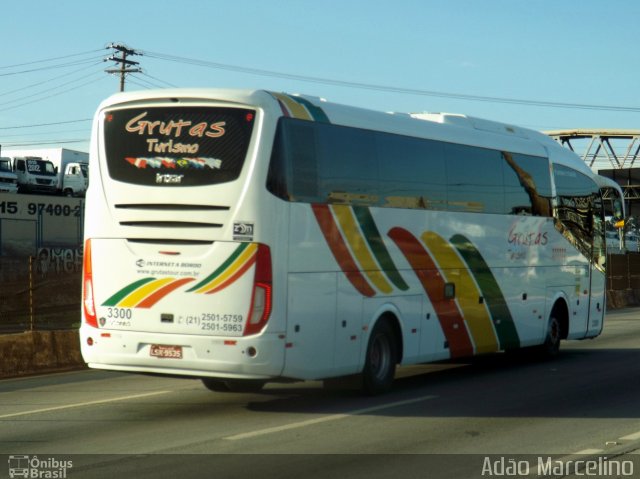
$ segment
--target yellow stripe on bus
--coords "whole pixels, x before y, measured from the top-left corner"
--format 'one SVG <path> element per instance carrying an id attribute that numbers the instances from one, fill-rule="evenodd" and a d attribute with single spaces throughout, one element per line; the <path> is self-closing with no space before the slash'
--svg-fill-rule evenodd
<path id="1" fill-rule="evenodd" d="M 474 341 L 477 354 L 498 351 L 498 342 L 490 316 L 484 304 L 480 302 L 481 293 L 471 275 L 466 265 L 457 254 L 451 244 L 435 233 L 427 231 L 423 233 L 422 239 L 438 262 L 445 281 L 455 284 L 455 295 L 462 312 L 463 318 L 467 324 Z"/>
<path id="2" fill-rule="evenodd" d="M 377 288 L 383 293 L 388 294 L 392 292 L 393 288 L 382 273 L 379 266 L 371 254 L 365 241 L 359 232 L 359 229 L 353 217 L 351 207 L 343 205 L 338 205 L 332 207 L 340 225 L 342 231 L 362 271 Z"/>
<path id="3" fill-rule="evenodd" d="M 289 96 L 277 93 L 272 93 L 272 95 L 282 101 L 292 114 L 294 118 L 308 120 L 313 120 L 312 116 L 309 113 L 301 104 L 297 102 Z"/>
<path id="4" fill-rule="evenodd" d="M 174 281 L 174 278 L 169 277 L 154 280 L 135 290 L 120 301 L 117 306 L 120 307 L 134 307 L 145 298 L 163 286 Z"/>
<path id="5" fill-rule="evenodd" d="M 235 273 L 238 269 L 256 253 L 257 249 L 257 243 L 251 243 L 226 270 L 216 277 L 211 281 L 194 292 L 199 293 L 203 293 L 213 289 L 225 281 Z"/>

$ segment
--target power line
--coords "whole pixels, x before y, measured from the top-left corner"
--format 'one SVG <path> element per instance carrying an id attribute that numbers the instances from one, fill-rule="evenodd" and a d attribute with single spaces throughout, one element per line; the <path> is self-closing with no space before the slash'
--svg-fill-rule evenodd
<path id="1" fill-rule="evenodd" d="M 90 128 L 85 128 L 81 129 L 67 129 L 56 131 L 33 131 L 26 133 L 12 134 L 6 135 L 4 133 L 2 137 L 4 141 L 16 141 L 21 138 L 35 137 L 40 136 L 47 136 L 61 134 L 82 133 L 87 134 L 90 130 Z"/>
<path id="2" fill-rule="evenodd" d="M 46 97 L 24 102 L 20 104 L 4 108 L 0 108 L 0 112 L 5 111 L 11 110 L 17 108 L 30 104 L 41 101 L 46 100 L 59 95 L 66 93 L 70 91 L 76 91 L 83 87 L 91 84 L 95 84 L 95 79 L 73 87 L 47 96 Z"/>
<path id="3" fill-rule="evenodd" d="M 34 68 L 18 71 L 16 72 L 0 73 L 0 77 L 3 77 L 35 72 L 59 68 L 64 68 L 72 66 L 93 63 L 98 59 L 94 57 L 89 59 L 80 60 L 64 63 Z"/>
<path id="4" fill-rule="evenodd" d="M 95 71 L 87 75 L 68 81 L 56 86 L 34 93 L 11 100 L 6 101 L 0 103 L 0 107 L 1 106 L 17 102 L 38 96 L 43 94 L 80 81 L 90 77 L 95 76 L 97 72 Z"/>
<path id="5" fill-rule="evenodd" d="M 38 82 L 31 84 L 12 90 L 0 93 L 0 96 L 5 96 L 10 95 L 17 92 L 31 88 L 63 78 L 67 77 L 70 75 L 86 70 L 90 68 L 95 65 L 91 65 L 69 72 Z"/>
<path id="6" fill-rule="evenodd" d="M 55 140 L 42 140 L 37 142 L 23 143 L 3 143 L 3 148 L 24 147 L 43 145 L 54 144 L 82 143 L 88 142 L 90 140 L 86 139 Z"/>
<path id="7" fill-rule="evenodd" d="M 421 96 L 429 96 L 462 100 L 512 104 L 532 106 L 605 111 L 630 112 L 640 113 L 640 107 L 631 107 L 627 106 L 561 102 L 541 100 L 531 100 L 516 98 L 476 95 L 431 90 L 397 87 L 385 85 L 351 81 L 339 80 L 260 69 L 239 66 L 189 58 L 148 51 L 142 51 L 145 56 L 156 59 L 181 63 L 260 76 L 274 77 L 305 82 L 325 84 L 343 87 L 362 89 Z"/>
<path id="8" fill-rule="evenodd" d="M 104 49 L 98 49 L 73 54 L 63 55 L 65 56 L 52 57 L 47 59 L 37 60 L 29 62 L 17 64 L 0 66 L 0 69 L 8 69 L 12 68 L 40 63 L 45 63 L 51 61 L 62 59 L 70 58 L 76 56 L 86 55 L 91 53 L 95 53 Z"/>
<path id="9" fill-rule="evenodd" d="M 44 123 L 28 125 L 15 126 L 5 127 L 0 127 L 0 130 L 16 129 L 23 128 L 28 128 L 45 126 L 49 126 L 65 124 L 81 122 L 92 121 L 92 118 L 88 118 L 86 119 L 80 119 L 64 121 L 48 123 Z"/>
<path id="10" fill-rule="evenodd" d="M 167 86 L 175 88 L 177 88 L 177 85 L 173 84 L 163 80 L 150 75 L 147 73 L 143 71 L 142 70 L 141 74 L 146 77 L 148 77 L 158 82 L 163 83 Z"/>

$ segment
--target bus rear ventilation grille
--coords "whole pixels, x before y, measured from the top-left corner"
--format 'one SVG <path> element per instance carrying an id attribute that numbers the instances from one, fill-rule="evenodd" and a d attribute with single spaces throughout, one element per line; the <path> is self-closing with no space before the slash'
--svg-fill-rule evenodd
<path id="1" fill-rule="evenodd" d="M 193 222 L 169 221 L 120 221 L 120 226 L 148 227 L 155 228 L 221 228 L 224 224 L 215 223 Z"/>
<path id="2" fill-rule="evenodd" d="M 178 204 L 161 203 L 157 204 L 148 204 L 116 204 L 115 208 L 119 209 L 138 210 L 147 210 L 170 211 L 227 211 L 231 208 L 229 206 L 209 205 Z"/>
<path id="3" fill-rule="evenodd" d="M 127 238 L 127 242 L 133 243 L 155 245 L 173 245 L 180 246 L 203 245 L 210 245 L 214 243 L 213 241 L 199 240 L 172 239 L 160 238 Z"/>

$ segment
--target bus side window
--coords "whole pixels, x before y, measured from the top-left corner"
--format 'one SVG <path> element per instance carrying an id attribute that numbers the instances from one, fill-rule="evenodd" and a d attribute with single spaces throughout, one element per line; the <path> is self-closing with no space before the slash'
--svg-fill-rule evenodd
<path id="1" fill-rule="evenodd" d="M 449 211 L 488 213 L 494 213 L 501 214 L 505 213 L 503 187 L 502 155 L 500 151 L 457 144 L 447 143 L 445 149 L 448 189 L 448 207 Z"/>
<path id="2" fill-rule="evenodd" d="M 367 130 L 319 123 L 317 127 L 318 193 L 322 202 L 335 202 L 349 204 L 375 204 L 378 199 L 377 193 L 379 189 L 375 133 Z"/>
<path id="3" fill-rule="evenodd" d="M 502 152 L 504 160 L 505 205 L 507 214 L 520 214 L 536 216 L 551 216 L 551 187 L 548 158 L 537 157 L 514 153 Z"/>
<path id="4" fill-rule="evenodd" d="M 281 118 L 278 123 L 267 176 L 267 189 L 276 196 L 287 201 L 305 201 L 314 202 L 318 201 L 318 189 L 314 124 L 310 122 L 305 122 L 288 118 Z"/>
<path id="5" fill-rule="evenodd" d="M 596 184 L 584 174 L 565 166 L 555 164 L 554 169 L 554 177 L 558 199 L 557 212 L 557 217 L 563 225 L 563 234 L 583 254 L 587 257 L 593 259 L 593 247 L 594 215 L 601 215 L 601 203 L 595 200 L 601 196 Z"/>

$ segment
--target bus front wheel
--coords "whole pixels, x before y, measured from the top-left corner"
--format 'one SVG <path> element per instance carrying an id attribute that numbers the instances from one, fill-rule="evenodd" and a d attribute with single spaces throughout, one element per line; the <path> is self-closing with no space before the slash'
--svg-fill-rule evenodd
<path id="1" fill-rule="evenodd" d="M 368 343 L 365 364 L 362 374 L 363 384 L 363 389 L 366 394 L 373 395 L 379 394 L 388 391 L 391 387 L 393 383 L 398 355 L 395 333 L 388 321 L 384 320 L 380 320 L 376 324 L 371 333 Z"/>
<path id="2" fill-rule="evenodd" d="M 560 322 L 554 310 L 549 318 L 547 332 L 544 343 L 539 348 L 539 352 L 542 357 L 552 358 L 558 355 L 560 348 L 560 344 L 562 337 L 562 330 Z"/>

